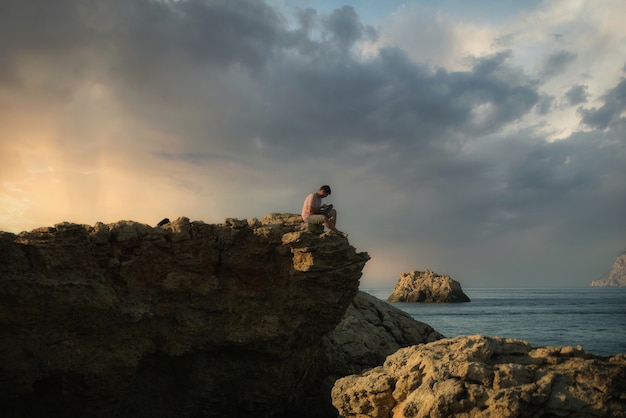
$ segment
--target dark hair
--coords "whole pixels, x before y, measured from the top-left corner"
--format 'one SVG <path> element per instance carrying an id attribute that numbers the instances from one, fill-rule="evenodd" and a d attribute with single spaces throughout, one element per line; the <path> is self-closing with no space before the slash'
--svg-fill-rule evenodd
<path id="1" fill-rule="evenodd" d="M 324 191 L 329 195 L 331 194 L 331 190 L 330 186 L 326 185 L 324 185 L 320 187 L 321 188 L 319 189 Z"/>

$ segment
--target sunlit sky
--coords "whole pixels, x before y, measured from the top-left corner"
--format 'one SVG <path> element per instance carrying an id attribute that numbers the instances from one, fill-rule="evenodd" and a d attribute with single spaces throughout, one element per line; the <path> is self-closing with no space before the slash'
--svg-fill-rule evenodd
<path id="1" fill-rule="evenodd" d="M 154 225 L 165 217 L 220 223 L 226 218 L 260 218 L 270 212 L 299 212 L 305 196 L 328 183 L 334 192 L 325 200 L 338 208 L 338 228 L 349 233 L 350 244 L 371 255 L 362 280 L 362 287 L 393 285 L 402 272 L 429 269 L 456 279 L 465 287 L 583 286 L 609 270 L 615 257 L 626 248 L 626 5 L 623 0 L 482 1 L 280 0 L 263 1 L 141 0 L 0 0 L 0 230 L 16 233 L 66 221 L 91 225 L 127 219 Z"/>

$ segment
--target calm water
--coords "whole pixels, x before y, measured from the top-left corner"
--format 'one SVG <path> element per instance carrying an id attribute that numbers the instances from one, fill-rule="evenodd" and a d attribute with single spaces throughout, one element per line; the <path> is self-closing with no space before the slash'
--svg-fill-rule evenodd
<path id="1" fill-rule="evenodd" d="M 618 353 L 626 353 L 626 288 L 590 288 L 551 289 L 463 289 L 464 293 L 471 299 L 471 303 L 451 304 L 390 303 L 394 306 L 410 314 L 414 319 L 428 324 L 447 337 L 478 334 L 490 336 L 501 336 L 529 341 L 533 347 L 550 345 L 557 346 L 573 346 L 582 345 L 585 351 L 601 355 L 614 355 Z M 381 289 L 363 288 L 362 290 L 385 301 L 392 292 L 392 288 Z"/>

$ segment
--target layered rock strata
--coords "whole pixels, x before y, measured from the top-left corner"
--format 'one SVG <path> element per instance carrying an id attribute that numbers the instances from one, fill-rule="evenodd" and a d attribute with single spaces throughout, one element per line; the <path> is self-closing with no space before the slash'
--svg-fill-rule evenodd
<path id="1" fill-rule="evenodd" d="M 460 283 L 452 279 L 446 275 L 440 275 L 428 270 L 424 271 L 413 271 L 401 274 L 396 284 L 392 293 L 387 300 L 391 302 L 409 302 L 432 303 L 447 303 L 470 302 L 469 297 L 462 291 Z"/>
<path id="2" fill-rule="evenodd" d="M 359 375 L 348 376 L 337 381 L 332 391 L 333 403 L 343 417 L 394 418 L 500 417 L 626 417 L 626 357 L 623 353 L 609 359 L 585 353 L 581 347 L 545 347 L 533 349 L 527 342 L 502 338 L 493 338 L 478 336 L 464 336 L 401 349 L 386 359 L 385 364 Z"/>
<path id="3" fill-rule="evenodd" d="M 64 223 L 19 234 L 0 233 L 0 414 L 5 417 L 89 416 L 94 417 L 129 416 L 138 417 L 277 416 L 301 395 L 319 358 L 323 338 L 339 324 L 357 292 L 362 269 L 369 258 L 338 235 L 306 232 L 298 214 L 270 214 L 260 221 L 228 219 L 224 224 L 211 225 L 182 218 L 158 228 L 130 221 L 90 226 Z"/>

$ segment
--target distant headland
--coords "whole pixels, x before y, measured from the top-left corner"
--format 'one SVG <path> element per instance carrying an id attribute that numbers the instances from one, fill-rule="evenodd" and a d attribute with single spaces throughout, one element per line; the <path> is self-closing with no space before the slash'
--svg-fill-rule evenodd
<path id="1" fill-rule="evenodd" d="M 596 287 L 626 287 L 626 250 L 617 256 L 614 262 L 610 271 L 599 278 L 595 280 L 591 281 L 590 285 Z"/>

